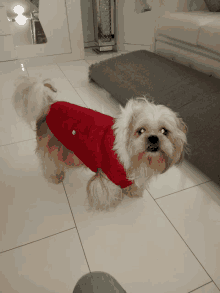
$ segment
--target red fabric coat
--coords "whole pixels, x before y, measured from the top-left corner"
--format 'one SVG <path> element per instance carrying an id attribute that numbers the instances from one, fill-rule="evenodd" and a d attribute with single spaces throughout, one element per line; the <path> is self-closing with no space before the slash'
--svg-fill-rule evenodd
<path id="1" fill-rule="evenodd" d="M 104 114 L 66 102 L 57 102 L 52 105 L 46 118 L 47 125 L 56 138 L 68 149 L 74 152 L 75 155 L 89 168 L 95 173 L 99 167 L 104 172 L 111 181 L 122 188 L 124 188 L 134 183 L 126 178 L 126 173 L 121 163 L 119 162 L 117 154 L 112 150 L 115 138 L 112 127 L 114 123 L 114 118 Z"/>

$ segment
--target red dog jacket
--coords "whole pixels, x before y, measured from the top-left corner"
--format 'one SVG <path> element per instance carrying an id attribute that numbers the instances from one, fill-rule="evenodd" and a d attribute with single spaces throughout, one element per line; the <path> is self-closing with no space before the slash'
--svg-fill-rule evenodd
<path id="1" fill-rule="evenodd" d="M 96 173 L 98 168 L 101 168 L 102 170 L 111 181 L 122 188 L 129 186 L 133 183 L 126 178 L 126 173 L 116 154 L 113 150 L 114 141 L 115 139 L 112 127 L 114 123 L 114 118 L 104 114 L 66 102 L 57 102 L 52 104 L 48 114 L 47 113 L 46 121 L 49 128 L 56 138 L 68 149 L 74 152 L 75 155 L 89 168 Z"/>

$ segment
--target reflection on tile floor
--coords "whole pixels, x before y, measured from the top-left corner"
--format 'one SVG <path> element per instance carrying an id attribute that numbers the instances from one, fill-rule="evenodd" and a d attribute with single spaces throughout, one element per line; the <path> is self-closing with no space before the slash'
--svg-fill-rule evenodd
<path id="1" fill-rule="evenodd" d="M 220 188 L 187 161 L 181 167 L 172 169 L 157 179 L 151 182 L 143 197 L 138 199 L 126 198 L 116 210 L 106 213 L 92 213 L 87 210 L 86 184 L 93 173 L 88 170 L 70 170 L 67 175 L 63 184 L 57 186 L 47 183 L 41 174 L 39 162 L 34 152 L 35 146 L 35 135 L 16 114 L 11 104 L 14 79 L 20 74 L 34 76 L 41 74 L 54 80 L 58 90 L 57 99 L 70 102 L 100 111 L 115 117 L 119 111 L 119 105 L 106 91 L 88 82 L 88 69 L 90 64 L 121 54 L 123 52 L 98 55 L 87 48 L 85 60 L 39 66 L 28 67 L 22 70 L 18 61 L 0 63 L 0 86 L 1 90 L 0 107 L 0 192 L 1 196 L 0 213 L 0 292 L 71 292 L 79 278 L 90 271 L 103 271 L 113 275 L 127 292 L 149 292 L 153 293 L 176 292 L 216 293 L 220 291 Z"/>

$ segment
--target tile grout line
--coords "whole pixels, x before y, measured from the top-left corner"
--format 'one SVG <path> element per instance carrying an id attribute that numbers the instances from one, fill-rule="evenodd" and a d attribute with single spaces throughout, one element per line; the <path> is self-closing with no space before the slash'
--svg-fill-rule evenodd
<path id="1" fill-rule="evenodd" d="M 75 89 L 75 88 L 67 77 L 62 70 L 58 64 L 57 62 L 56 64 L 62 73 L 65 78 L 70 84 L 79 97 L 88 109 L 88 106 L 87 105 L 78 93 Z"/>
<path id="2" fill-rule="evenodd" d="M 151 193 L 148 191 L 150 195 L 159 208 L 170 223 L 171 225 L 177 233 L 188 248 L 198 262 L 201 266 L 212 281 L 215 285 L 219 291 L 220 291 L 220 290 L 214 281 L 208 273 L 201 263 L 190 248 L 179 232 L 177 230 L 174 225 L 163 210 L 157 202 L 153 197 Z"/>
<path id="3" fill-rule="evenodd" d="M 54 63 L 52 64 L 56 64 L 58 68 L 62 73 L 64 77 L 69 83 L 75 92 L 81 100 L 85 105 L 88 109 L 88 107 L 87 104 L 85 102 L 78 93 L 75 88 L 79 88 L 78 87 L 74 87 L 70 81 L 62 70 L 58 64 L 59 63 Z M 28 70 L 28 67 L 26 67 L 26 70 L 28 74 L 28 77 L 30 77 Z M 78 60 L 76 61 L 81 61 L 81 60 L 86 61 L 87 60 L 82 59 L 80 60 Z M 50 63 L 49 65 L 51 65 Z"/>
<path id="4" fill-rule="evenodd" d="M 187 292 L 189 293 L 194 292 L 199 289 L 213 282 L 211 281 L 195 289 L 192 289 L 194 290 Z M 217 288 L 218 290 L 218 287 Z"/>
<path id="5" fill-rule="evenodd" d="M 88 63 L 89 67 L 91 65 L 86 59 L 84 60 Z"/>
<path id="6" fill-rule="evenodd" d="M 71 83 L 70 81 L 64 73 L 58 64 L 59 63 L 53 63 L 52 65 L 56 64 L 58 68 L 61 72 L 62 73 L 64 78 L 66 79 L 64 80 L 67 80 L 75 92 L 86 106 L 87 106 L 78 93 L 75 89 L 75 88 Z M 28 74 L 28 77 L 30 77 L 29 73 L 28 72 L 28 68 L 27 66 L 26 70 Z M 79 61 L 81 60 L 76 60 Z M 50 65 L 52 64 L 47 64 Z"/>
<path id="7" fill-rule="evenodd" d="M 75 226 L 78 236 L 79 240 L 81 244 L 82 249 L 87 263 L 89 270 L 90 274 L 91 272 L 91 270 L 89 265 L 88 260 L 86 256 L 86 255 L 82 242 L 78 229 L 77 225 L 76 224 L 75 217 L 74 219 L 73 211 L 72 211 L 68 196 L 66 191 L 64 183 L 62 181 L 63 186 L 66 196 L 69 206 L 72 216 Z"/>
<path id="8" fill-rule="evenodd" d="M 16 141 L 11 143 L 0 145 L 0 147 L 8 146 L 11 145 L 24 142 L 27 141 L 36 140 L 36 138 L 33 138 L 29 139 L 20 141 Z"/>
<path id="9" fill-rule="evenodd" d="M 75 229 L 77 227 L 73 227 L 68 229 L 54 234 L 41 238 L 27 243 L 19 246 L 17 246 L 13 248 L 3 251 L 0 252 L 0 255 L 6 252 L 17 249 L 18 248 L 31 244 L 45 239 L 48 238 L 52 237 L 54 236 L 68 231 L 71 230 Z"/>
<path id="10" fill-rule="evenodd" d="M 196 187 L 209 182 L 212 182 L 212 180 L 207 180 L 209 181 L 202 182 L 196 185 L 185 188 L 181 190 L 176 191 L 160 197 L 159 197 L 154 200 L 159 200 L 170 195 L 172 195 L 186 190 Z M 148 189 L 147 190 L 150 194 L 150 191 Z"/>

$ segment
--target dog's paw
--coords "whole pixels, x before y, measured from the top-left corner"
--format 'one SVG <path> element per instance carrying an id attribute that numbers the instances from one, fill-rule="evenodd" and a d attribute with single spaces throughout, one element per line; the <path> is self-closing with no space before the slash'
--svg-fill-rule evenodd
<path id="1" fill-rule="evenodd" d="M 50 178 L 52 182 L 52 183 L 57 184 L 61 184 L 59 183 L 63 182 L 65 175 L 66 174 L 62 171 L 60 174 L 56 174 L 56 176 L 51 176 Z"/>
<path id="2" fill-rule="evenodd" d="M 138 188 L 135 184 L 131 184 L 133 185 L 126 187 L 128 188 L 123 189 L 123 193 L 127 196 L 131 198 L 138 198 L 143 196 L 144 188 L 142 187 L 143 188 Z"/>

